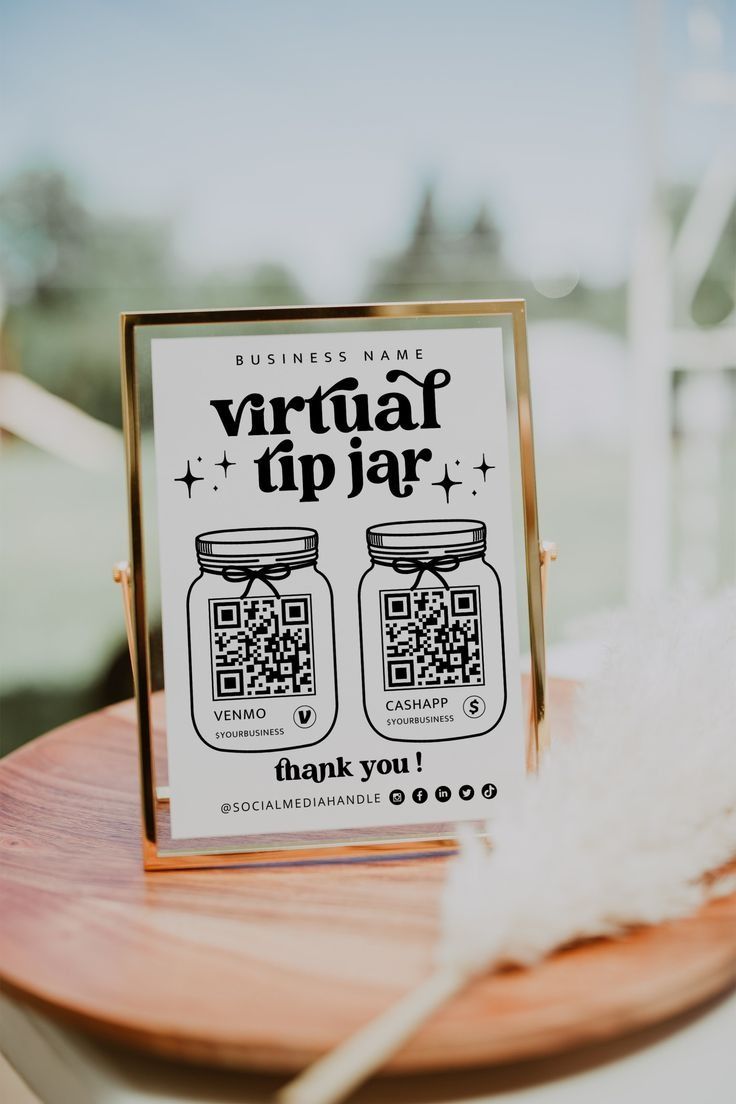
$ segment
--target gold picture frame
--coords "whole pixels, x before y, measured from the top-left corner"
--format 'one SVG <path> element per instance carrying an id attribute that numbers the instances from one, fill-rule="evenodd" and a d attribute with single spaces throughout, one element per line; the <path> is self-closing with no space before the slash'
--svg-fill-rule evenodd
<path id="1" fill-rule="evenodd" d="M 452 319 L 505 319 L 511 321 L 516 392 L 531 668 L 530 707 L 526 747 L 527 770 L 534 770 L 548 741 L 544 617 L 544 578 L 548 560 L 555 557 L 549 546 L 540 545 L 539 536 L 525 301 L 520 299 L 376 303 L 347 305 L 125 312 L 120 315 L 121 368 L 129 518 L 129 561 L 116 566 L 115 579 L 123 584 L 126 619 L 133 672 L 138 730 L 144 868 L 148 870 L 185 869 L 361 856 L 435 852 L 455 846 L 451 839 L 406 839 L 313 844 L 256 850 L 205 850 L 185 853 L 161 850 L 156 809 L 167 799 L 163 786 L 157 789 L 151 702 L 150 641 L 146 592 L 142 482 L 140 387 L 136 355 L 136 335 L 142 328 L 282 324 L 377 321 Z"/>

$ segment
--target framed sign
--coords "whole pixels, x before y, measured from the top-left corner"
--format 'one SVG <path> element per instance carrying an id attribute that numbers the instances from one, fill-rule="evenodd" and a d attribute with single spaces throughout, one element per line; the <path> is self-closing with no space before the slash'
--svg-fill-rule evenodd
<path id="1" fill-rule="evenodd" d="M 152 869 L 320 857 L 370 850 L 422 851 L 452 846 L 458 822 L 488 822 L 501 802 L 509 801 L 544 737 L 545 681 L 541 581 L 524 301 L 510 300 L 123 314 L 122 358 L 131 533 L 132 648 L 139 724 L 145 865 Z M 154 740 L 153 710 L 164 706 L 151 692 L 152 660 L 163 672 L 166 706 Z M 160 611 L 161 637 L 150 632 L 153 611 Z M 525 667 L 531 677 L 527 704 L 521 686 Z"/>

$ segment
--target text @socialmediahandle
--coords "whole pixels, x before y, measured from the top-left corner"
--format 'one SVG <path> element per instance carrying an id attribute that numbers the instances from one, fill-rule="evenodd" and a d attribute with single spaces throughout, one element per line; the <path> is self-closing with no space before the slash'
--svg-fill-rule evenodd
<path id="1" fill-rule="evenodd" d="M 220 812 L 225 815 L 271 812 L 290 812 L 294 810 L 317 810 L 330 807 L 345 807 L 385 804 L 399 806 L 408 801 L 420 806 L 428 803 L 446 804 L 455 796 L 465 803 L 477 797 L 489 801 L 496 797 L 498 789 L 494 783 L 486 782 L 477 788 L 469 782 L 459 785 L 454 794 L 451 787 L 441 784 L 433 788 L 417 786 L 411 789 L 393 788 L 387 795 L 379 792 L 361 793 L 304 795 L 279 798 L 250 798 L 223 802 L 220 806 Z"/>

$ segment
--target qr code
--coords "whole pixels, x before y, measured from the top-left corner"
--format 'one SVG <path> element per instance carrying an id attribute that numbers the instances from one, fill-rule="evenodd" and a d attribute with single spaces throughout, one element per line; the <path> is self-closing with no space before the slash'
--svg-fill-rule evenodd
<path id="1" fill-rule="evenodd" d="M 213 698 L 217 700 L 234 698 L 309 695 L 315 693 L 312 610 L 310 595 L 291 595 L 280 597 L 265 597 L 210 600 L 210 643 L 212 663 Z"/>
<path id="2" fill-rule="evenodd" d="M 382 591 L 380 595 L 384 680 L 384 690 L 413 689 L 427 687 L 479 685 L 484 683 L 480 593 L 478 586 Z"/>

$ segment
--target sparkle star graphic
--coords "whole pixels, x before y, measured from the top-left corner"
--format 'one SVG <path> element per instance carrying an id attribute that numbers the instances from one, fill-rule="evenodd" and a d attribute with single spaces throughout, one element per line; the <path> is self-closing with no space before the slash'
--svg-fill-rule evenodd
<path id="1" fill-rule="evenodd" d="M 446 501 L 449 505 L 450 497 L 450 492 L 453 486 L 461 485 L 461 481 L 454 481 L 450 478 L 447 464 L 445 464 L 443 478 L 439 481 L 433 483 L 430 485 L 442 487 L 446 495 Z"/>
<path id="2" fill-rule="evenodd" d="M 223 454 L 223 460 L 219 462 L 216 462 L 216 466 L 219 466 L 223 468 L 224 476 L 226 479 L 228 474 L 228 470 L 230 466 L 236 466 L 234 462 L 229 461 L 225 451 Z"/>
<path id="3" fill-rule="evenodd" d="M 191 471 L 190 462 L 187 460 L 187 470 L 185 475 L 181 477 L 176 477 L 174 481 L 182 481 L 187 487 L 188 496 L 191 500 L 192 485 L 198 481 L 202 481 L 203 477 L 194 476 Z"/>
<path id="4" fill-rule="evenodd" d="M 482 474 L 484 483 L 486 482 L 486 478 L 488 470 L 494 470 L 495 466 L 493 465 L 489 465 L 486 463 L 485 454 L 483 454 L 482 461 L 480 465 L 474 466 L 474 470 L 479 470 Z"/>

